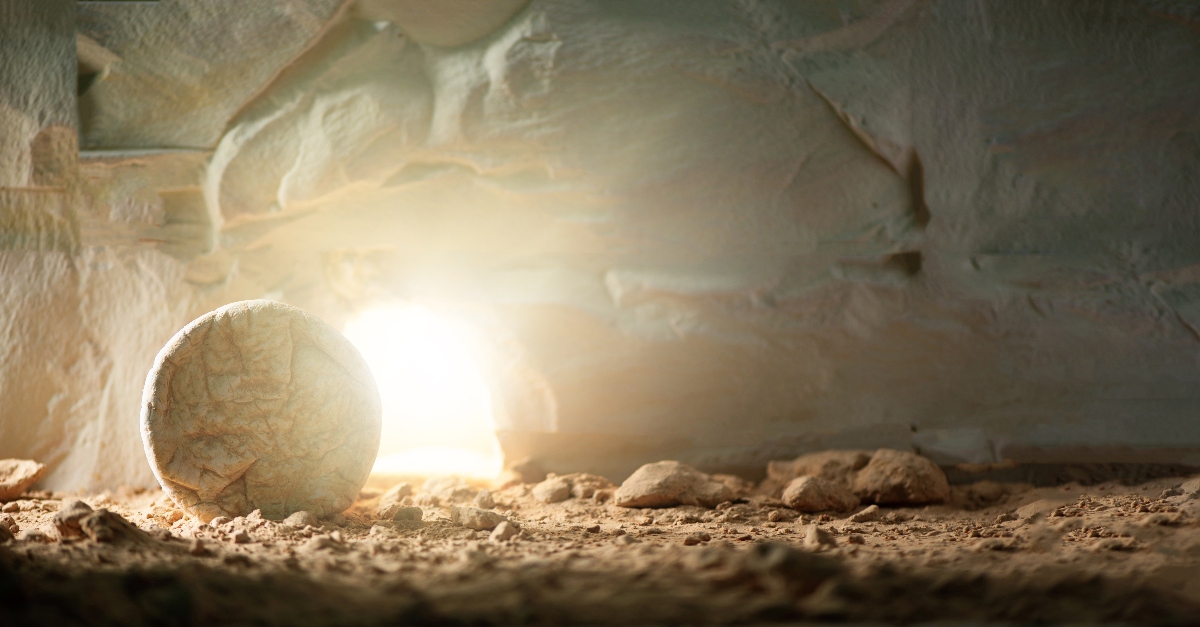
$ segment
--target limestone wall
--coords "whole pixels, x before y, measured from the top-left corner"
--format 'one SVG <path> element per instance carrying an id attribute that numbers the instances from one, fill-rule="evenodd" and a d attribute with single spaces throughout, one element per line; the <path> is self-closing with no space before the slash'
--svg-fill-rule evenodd
<path id="1" fill-rule="evenodd" d="M 1084 3 L 934 0 L 816 1 L 536 1 L 484 14 L 468 0 L 447 4 L 447 14 L 479 18 L 442 24 L 404 2 L 263 2 L 235 25 L 209 1 L 166 0 L 135 15 L 113 7 L 80 9 L 78 53 L 94 71 L 72 212 L 78 235 L 66 245 L 8 245 L 0 254 L 3 277 L 1 391 L 0 455 L 42 456 L 56 468 L 47 481 L 58 488 L 146 481 L 134 427 L 140 378 L 161 342 L 192 316 L 227 301 L 268 295 L 337 321 L 357 310 L 398 297 L 418 300 L 471 320 L 486 338 L 501 441 L 510 457 L 539 456 L 553 469 L 623 474 L 642 461 L 670 457 L 712 468 L 752 470 L 767 460 L 826 446 L 915 446 L 943 463 L 1074 460 L 1200 462 L 1200 17 L 1190 3 L 1154 0 Z"/>

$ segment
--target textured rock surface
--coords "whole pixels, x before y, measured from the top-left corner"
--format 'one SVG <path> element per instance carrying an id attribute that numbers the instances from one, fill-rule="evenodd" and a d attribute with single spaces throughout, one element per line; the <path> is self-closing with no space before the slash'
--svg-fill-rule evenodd
<path id="1" fill-rule="evenodd" d="M 44 465 L 31 460 L 9 459 L 1 459 L 0 464 L 0 502 L 10 501 L 18 497 L 40 479 L 45 470 Z"/>
<path id="2" fill-rule="evenodd" d="M 803 476 L 792 480 L 782 492 L 782 501 L 789 507 L 801 512 L 846 511 L 856 507 L 861 500 L 846 487 L 839 483 L 817 476 Z"/>
<path id="3" fill-rule="evenodd" d="M 303 509 L 321 517 L 339 513 L 353 503 L 368 476 L 379 446 L 381 407 L 374 379 L 355 349 L 335 329 L 299 309 L 271 301 L 244 301 L 220 308 L 186 325 L 160 352 L 146 380 L 141 421 L 146 454 L 163 488 L 186 510 L 207 521 L 217 516 L 240 516 L 260 508 L 266 518 L 280 519 Z"/>
<path id="4" fill-rule="evenodd" d="M 0 113 L 0 347 L 0 457 L 34 458 L 48 465 L 43 486 L 66 489 L 152 483 L 131 416 L 153 354 L 181 325 L 221 304 L 261 296 L 287 301 L 339 325 L 350 312 L 402 298 L 445 305 L 480 332 L 505 454 L 538 459 L 549 472 L 586 470 L 619 479 L 647 461 L 673 457 L 705 469 L 744 470 L 818 448 L 916 447 L 938 462 L 1073 461 L 1199 462 L 1194 395 L 1200 384 L 1200 259 L 1197 40 L 1187 4 L 1141 0 L 1091 5 L 950 0 L 835 2 L 538 0 L 470 44 L 452 48 L 416 43 L 403 28 L 337 12 L 339 2 L 294 0 L 230 11 L 229 0 L 84 4 L 76 36 L 69 18 L 76 3 L 8 0 L 53 18 L 35 28 L 5 13 L 0 89 L 20 85 Z M 83 153 L 74 178 L 66 151 L 76 109 L 85 110 L 85 145 L 124 150 Z M 89 74 L 94 79 L 76 108 L 71 92 Z M 127 150 L 194 147 L 192 152 Z"/>
<path id="5" fill-rule="evenodd" d="M 533 487 L 532 492 L 535 498 L 544 503 L 555 503 L 563 501 L 571 497 L 572 484 L 566 477 L 549 477 Z"/>
<path id="6" fill-rule="evenodd" d="M 759 487 L 759 491 L 772 496 L 779 496 L 784 488 L 795 478 L 808 475 L 816 476 L 839 484 L 847 488 L 852 486 L 855 472 L 867 465 L 874 451 L 856 450 L 831 450 L 807 454 L 790 461 L 769 461 L 767 467 L 767 478 Z"/>
<path id="7" fill-rule="evenodd" d="M 505 517 L 495 512 L 468 506 L 452 506 L 451 511 L 451 520 L 456 524 L 478 531 L 488 531 L 492 530 L 505 521 Z"/>
<path id="8" fill-rule="evenodd" d="M 669 507 L 682 504 L 712 507 L 733 497 L 733 491 L 725 484 L 685 464 L 675 461 L 661 461 L 642 466 L 623 482 L 614 494 L 614 504 L 625 507 Z"/>
<path id="9" fill-rule="evenodd" d="M 867 465 L 854 476 L 853 492 L 864 500 L 885 505 L 911 505 L 943 502 L 950 496 L 950 489 L 945 473 L 930 460 L 912 453 L 883 448 L 876 451 Z"/>

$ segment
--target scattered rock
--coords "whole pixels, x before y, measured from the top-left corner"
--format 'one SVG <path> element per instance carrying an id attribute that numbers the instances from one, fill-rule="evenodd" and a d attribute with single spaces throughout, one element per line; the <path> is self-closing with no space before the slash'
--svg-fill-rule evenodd
<path id="1" fill-rule="evenodd" d="M 642 466 L 623 482 L 614 495 L 614 504 L 624 507 L 668 507 L 684 504 L 711 507 L 733 498 L 733 491 L 725 484 L 685 464 L 675 461 L 661 461 Z"/>
<path id="2" fill-rule="evenodd" d="M 518 526 L 515 522 L 504 520 L 496 524 L 489 537 L 490 541 L 499 542 L 506 541 L 518 535 L 520 531 Z"/>
<path id="3" fill-rule="evenodd" d="M 563 477 L 571 483 L 571 496 L 581 499 L 591 498 L 602 501 L 607 497 L 611 497 L 611 490 L 617 486 L 605 477 L 588 473 L 574 473 Z M 608 490 L 608 494 L 597 497 L 597 495 Z"/>
<path id="4" fill-rule="evenodd" d="M 846 543 L 854 545 L 865 545 L 865 539 L 863 535 L 855 533 L 849 534 L 846 538 Z"/>
<path id="5" fill-rule="evenodd" d="M 403 482 L 397 484 L 391 488 L 381 496 L 376 511 L 378 517 L 382 519 L 392 519 L 395 514 L 395 510 L 402 506 L 402 500 L 409 497 L 414 493 L 412 487 L 409 483 Z"/>
<path id="6" fill-rule="evenodd" d="M 414 506 L 404 506 L 396 509 L 391 520 L 400 521 L 418 522 L 422 520 L 424 512 L 420 507 Z"/>
<path id="7" fill-rule="evenodd" d="M 453 506 L 451 510 L 451 521 L 455 524 L 479 531 L 495 529 L 500 523 L 507 521 L 504 517 L 495 512 L 467 506 Z"/>
<path id="8" fill-rule="evenodd" d="M 53 523 L 61 538 L 82 537 L 84 533 L 81 526 L 81 522 L 84 518 L 93 513 L 93 509 L 84 502 L 77 500 L 65 501 L 52 518 Z"/>
<path id="9" fill-rule="evenodd" d="M 621 546 L 626 546 L 637 543 L 639 541 L 627 534 L 622 534 L 615 539 L 614 543 Z"/>
<path id="10" fill-rule="evenodd" d="M 593 524 L 585 529 L 586 532 L 591 533 L 599 533 L 601 530 L 601 526 L 598 524 Z"/>
<path id="11" fill-rule="evenodd" d="M 20 528 L 16 520 L 11 515 L 0 515 L 0 527 L 4 527 L 14 535 L 20 532 Z"/>
<path id="12" fill-rule="evenodd" d="M 547 504 L 560 502 L 570 498 L 572 486 L 569 480 L 563 477 L 552 476 L 537 484 L 532 491 L 533 496 L 540 501 Z"/>
<path id="13" fill-rule="evenodd" d="M 233 521 L 231 518 L 223 516 L 217 516 L 209 521 L 208 525 L 212 528 L 217 529 Z"/>
<path id="14" fill-rule="evenodd" d="M 817 551 L 827 547 L 831 547 L 836 545 L 836 540 L 832 534 L 816 525 L 809 525 L 806 531 L 803 543 L 806 549 Z"/>
<path id="15" fill-rule="evenodd" d="M 218 516 L 239 516 L 261 508 L 265 517 L 278 520 L 301 508 L 322 517 L 345 510 L 354 503 L 369 475 L 379 446 L 382 409 L 374 379 L 361 355 L 337 329 L 298 308 L 270 300 L 250 300 L 225 305 L 194 320 L 177 333 L 158 354 L 145 382 L 140 421 L 145 453 L 162 486 L 178 505 L 204 522 Z"/>
<path id="16" fill-rule="evenodd" d="M 863 523 L 877 520 L 880 516 L 880 508 L 876 505 L 873 504 L 851 515 L 845 519 L 846 522 L 851 523 Z"/>
<path id="17" fill-rule="evenodd" d="M 686 546 L 692 546 L 700 544 L 701 540 L 697 536 L 693 535 L 689 535 L 684 538 L 682 543 Z"/>
<path id="18" fill-rule="evenodd" d="M 496 506 L 494 498 L 489 490 L 485 489 L 476 494 L 474 501 L 475 507 L 482 509 L 492 509 Z"/>
<path id="19" fill-rule="evenodd" d="M 840 484 L 848 489 L 853 485 L 854 473 L 867 465 L 872 455 L 872 451 L 864 450 L 831 450 L 806 454 L 789 461 L 768 461 L 767 477 L 759 487 L 757 493 L 779 497 L 783 489 L 795 478 L 803 476 L 814 476 Z"/>
<path id="20" fill-rule="evenodd" d="M 793 509 L 801 512 L 844 511 L 852 509 L 859 504 L 859 498 L 847 488 L 840 484 L 817 476 L 802 476 L 791 481 L 783 491 L 782 498 L 784 504 Z"/>
<path id="21" fill-rule="evenodd" d="M 712 474 L 712 479 L 725 484 L 731 490 L 732 498 L 743 498 L 751 494 L 755 488 L 755 484 L 735 475 L 725 474 Z"/>
<path id="22" fill-rule="evenodd" d="M 912 453 L 883 448 L 876 451 L 867 465 L 855 475 L 853 492 L 863 499 L 880 504 L 910 505 L 943 502 L 950 496 L 950 489 L 946 476 L 942 470 L 930 460 Z"/>
<path id="23" fill-rule="evenodd" d="M 251 536 L 244 530 L 237 530 L 230 538 L 231 542 L 235 544 L 247 544 L 251 542 Z"/>
<path id="24" fill-rule="evenodd" d="M 319 522 L 316 516 L 312 512 L 302 510 L 293 513 L 282 521 L 283 525 L 294 528 L 303 528 L 307 526 L 315 527 L 319 527 Z"/>
<path id="25" fill-rule="evenodd" d="M 148 539 L 147 535 L 120 515 L 104 508 L 100 508 L 86 516 L 79 521 L 79 525 L 85 535 L 94 541 L 108 543 L 119 541 Z"/>
<path id="26" fill-rule="evenodd" d="M 42 476 L 45 470 L 45 466 L 32 460 L 10 459 L 2 459 L 0 463 L 0 502 L 10 501 L 19 497 L 34 483 Z"/>
<path id="27" fill-rule="evenodd" d="M 196 557 L 202 557 L 208 555 L 209 551 L 204 545 L 203 541 L 199 538 L 194 538 L 191 542 L 189 548 L 189 554 Z"/>
<path id="28" fill-rule="evenodd" d="M 422 493 L 436 497 L 441 500 L 453 503 L 471 501 L 475 498 L 477 490 L 467 482 L 459 477 L 448 476 L 430 478 L 422 485 Z"/>
<path id="29" fill-rule="evenodd" d="M 39 529 L 33 528 L 35 529 L 27 529 L 22 531 L 16 535 L 16 540 L 22 542 L 48 543 L 54 541 L 51 537 Z"/>

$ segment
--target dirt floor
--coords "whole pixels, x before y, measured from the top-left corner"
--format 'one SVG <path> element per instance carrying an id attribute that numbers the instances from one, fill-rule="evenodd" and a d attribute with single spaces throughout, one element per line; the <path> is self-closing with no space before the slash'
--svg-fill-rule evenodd
<path id="1" fill-rule="evenodd" d="M 871 510 L 857 523 L 840 514 L 798 515 L 772 498 L 751 497 L 706 508 L 627 509 L 586 497 L 545 505 L 534 498 L 529 483 L 491 492 L 493 511 L 520 525 L 518 535 L 502 541 L 450 522 L 452 502 L 475 503 L 475 491 L 459 485 L 436 496 L 418 491 L 404 502 L 423 508 L 423 521 L 379 520 L 376 511 L 383 490 L 369 488 L 342 518 L 297 527 L 250 517 L 205 524 L 183 515 L 161 491 L 130 490 L 98 495 L 29 493 L 0 507 L 15 524 L 18 537 L 0 545 L 0 625 L 31 624 L 211 625 L 400 624 L 748 624 L 815 621 L 901 623 L 955 621 L 1195 623 L 1200 610 L 1200 494 L 1184 477 L 1153 480 L 1132 486 L 1109 482 L 1082 488 L 1078 483 L 1049 487 L 983 482 L 953 487 L 949 505 Z M 131 526 L 114 517 L 80 537 L 62 539 L 54 515 L 74 498 L 121 515 Z"/>

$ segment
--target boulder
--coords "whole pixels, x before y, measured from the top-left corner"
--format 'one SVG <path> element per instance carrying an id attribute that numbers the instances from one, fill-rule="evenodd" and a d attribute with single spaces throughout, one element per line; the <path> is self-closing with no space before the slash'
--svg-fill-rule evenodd
<path id="1" fill-rule="evenodd" d="M 913 453 L 884 448 L 876 451 L 866 466 L 855 475 L 853 486 L 854 493 L 864 500 L 883 505 L 914 505 L 943 502 L 950 497 L 950 490 L 946 474 L 934 462 Z"/>
<path id="2" fill-rule="evenodd" d="M 816 476 L 804 476 L 792 480 L 783 491 L 782 500 L 789 507 L 801 512 L 846 511 L 856 507 L 861 500 L 846 487 L 836 482 Z"/>
<path id="3" fill-rule="evenodd" d="M 615 504 L 625 507 L 669 507 L 677 505 L 699 505 L 711 507 L 734 498 L 734 493 L 726 484 L 679 461 L 661 461 L 642 466 L 623 482 L 614 495 Z"/>

